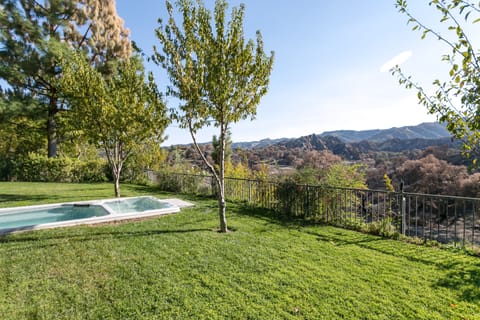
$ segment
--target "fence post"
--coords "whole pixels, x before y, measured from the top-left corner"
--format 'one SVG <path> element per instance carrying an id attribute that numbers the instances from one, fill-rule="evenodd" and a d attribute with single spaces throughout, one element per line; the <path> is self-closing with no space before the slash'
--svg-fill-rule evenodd
<path id="1" fill-rule="evenodd" d="M 402 226 L 402 234 L 405 235 L 406 233 L 406 199 L 404 195 L 404 184 L 402 180 L 400 184 L 401 200 L 401 208 Z"/>

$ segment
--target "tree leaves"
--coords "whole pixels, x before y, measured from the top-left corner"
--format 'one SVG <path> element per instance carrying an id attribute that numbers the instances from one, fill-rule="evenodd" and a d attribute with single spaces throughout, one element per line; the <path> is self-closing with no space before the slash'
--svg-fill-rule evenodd
<path id="1" fill-rule="evenodd" d="M 173 5 L 167 0 L 166 5 L 169 16 L 167 23 L 160 22 L 155 32 L 160 42 L 162 51 L 155 48 L 153 60 L 167 71 L 172 85 L 168 89 L 167 93 L 179 99 L 181 105 L 173 112 L 173 117 L 182 128 L 188 128 L 197 149 L 215 177 L 219 188 L 219 201 L 221 210 L 225 208 L 223 183 L 226 139 L 230 124 L 245 119 L 254 117 L 261 98 L 267 92 L 273 61 L 273 53 L 269 56 L 265 55 L 261 34 L 257 31 L 256 44 L 253 40 L 245 41 L 243 23 L 245 7 L 242 5 L 232 10 L 230 21 L 226 23 L 226 12 L 228 5 L 225 0 L 216 0 L 213 15 L 200 0 L 180 0 L 176 2 L 178 11 L 182 14 L 181 28 L 176 24 Z M 211 124 L 219 128 L 219 165 L 217 170 L 202 154 L 196 142 L 196 134 L 198 130 Z M 222 231 L 227 232 L 224 211 L 220 213 Z"/>
<path id="2" fill-rule="evenodd" d="M 432 94 L 427 93 L 421 85 L 414 83 L 410 77 L 405 76 L 400 68 L 396 68 L 392 73 L 398 77 L 400 83 L 409 89 L 413 88 L 417 90 L 417 94 L 420 104 L 424 105 L 430 113 L 438 115 L 438 121 L 447 123 L 447 129 L 451 132 L 453 137 L 463 142 L 465 156 L 473 158 L 473 166 L 477 163 L 476 159 L 480 151 L 480 119 L 477 115 L 480 109 L 480 66 L 478 52 L 467 34 L 471 27 L 470 25 L 463 25 L 461 21 L 468 23 L 472 17 L 480 15 L 480 5 L 461 0 L 436 0 L 429 2 L 441 15 L 440 22 L 447 24 L 447 30 L 452 32 L 449 38 L 426 26 L 411 14 L 407 5 L 406 1 L 397 0 L 396 6 L 400 12 L 406 15 L 409 23 L 415 23 L 414 30 L 422 30 L 422 39 L 429 33 L 433 34 L 441 42 L 452 50 L 452 54 L 442 56 L 441 60 L 449 64 L 450 68 L 448 75 L 450 80 L 442 82 L 437 78 L 433 83 L 437 91 Z M 470 24 L 480 21 L 480 17 L 476 17 Z"/>
<path id="3" fill-rule="evenodd" d="M 71 104 L 70 118 L 73 126 L 82 132 L 92 142 L 104 149 L 116 181 L 118 182 L 123 164 L 134 151 L 145 143 L 152 140 L 161 143 L 163 133 L 169 122 L 166 113 L 166 108 L 161 95 L 158 91 L 152 75 L 150 73 L 147 80 L 140 60 L 135 57 L 125 61 L 118 62 L 109 76 L 105 76 L 89 64 L 87 57 L 80 52 L 61 58 L 62 74 L 58 81 L 60 89 L 64 96 Z"/>

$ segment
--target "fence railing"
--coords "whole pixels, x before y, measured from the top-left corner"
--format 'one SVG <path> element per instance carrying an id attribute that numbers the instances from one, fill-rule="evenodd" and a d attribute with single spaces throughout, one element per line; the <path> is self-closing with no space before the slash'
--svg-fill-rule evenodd
<path id="1" fill-rule="evenodd" d="M 384 191 L 361 189 L 340 188 L 297 184 L 290 182 L 275 182 L 245 179 L 225 178 L 225 189 L 226 199 L 232 201 L 242 201 L 254 206 L 274 210 L 278 215 L 291 216 L 311 220 L 323 221 L 346 227 L 374 224 L 385 227 L 391 227 L 405 235 L 430 240 L 435 240 L 442 243 L 455 243 L 464 246 L 470 244 L 480 247 L 480 198 L 472 198 Z M 159 186 L 162 190 L 193 194 L 210 195 L 216 195 L 216 185 L 214 179 L 210 176 L 183 174 L 166 174 L 150 172 L 150 179 Z"/>

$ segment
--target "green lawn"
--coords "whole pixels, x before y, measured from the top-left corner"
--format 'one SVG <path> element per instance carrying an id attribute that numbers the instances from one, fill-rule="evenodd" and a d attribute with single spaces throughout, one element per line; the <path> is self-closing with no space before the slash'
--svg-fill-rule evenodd
<path id="1" fill-rule="evenodd" d="M 214 200 L 187 198 L 197 204 L 196 208 L 183 209 L 181 213 L 140 221 L 114 225 L 86 226 L 30 232 L 0 237 L 0 319 L 312 319 L 480 319 L 480 259 L 455 252 L 394 241 L 328 226 L 307 226 L 273 220 L 266 211 L 230 204 L 228 211 L 229 224 L 235 231 L 228 234 L 217 234 L 217 213 Z M 112 197 L 114 188 L 110 185 L 0 183 L 0 207 L 8 206 Z M 158 193 L 146 187 L 122 185 L 123 195 L 152 194 L 162 198 L 175 195 Z"/>

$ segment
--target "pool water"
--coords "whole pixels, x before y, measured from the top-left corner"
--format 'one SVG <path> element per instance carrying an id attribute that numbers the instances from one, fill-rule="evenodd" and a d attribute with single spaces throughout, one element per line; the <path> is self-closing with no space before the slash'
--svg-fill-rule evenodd
<path id="1" fill-rule="evenodd" d="M 9 228 L 15 228 L 50 223 L 62 221 L 66 221 L 80 219 L 84 219 L 94 217 L 105 216 L 110 213 L 102 207 L 97 205 L 87 205 L 63 204 L 58 206 L 53 206 L 49 208 L 39 209 L 35 209 L 25 212 L 18 210 L 5 214 L 0 214 L 0 229 Z"/>
<path id="2" fill-rule="evenodd" d="M 70 203 L 43 205 L 0 209 L 0 234 L 25 230 L 49 228 L 63 226 L 68 226 L 89 223 L 97 223 L 157 215 L 176 212 L 180 210 L 177 206 L 150 196 L 101 200 L 89 201 L 74 203 Z"/>
<path id="3" fill-rule="evenodd" d="M 153 210 L 158 210 L 174 206 L 167 202 L 163 202 L 153 197 L 135 197 L 137 198 L 117 199 L 103 202 L 103 206 L 115 213 L 120 214 L 134 212 L 143 212 Z"/>

